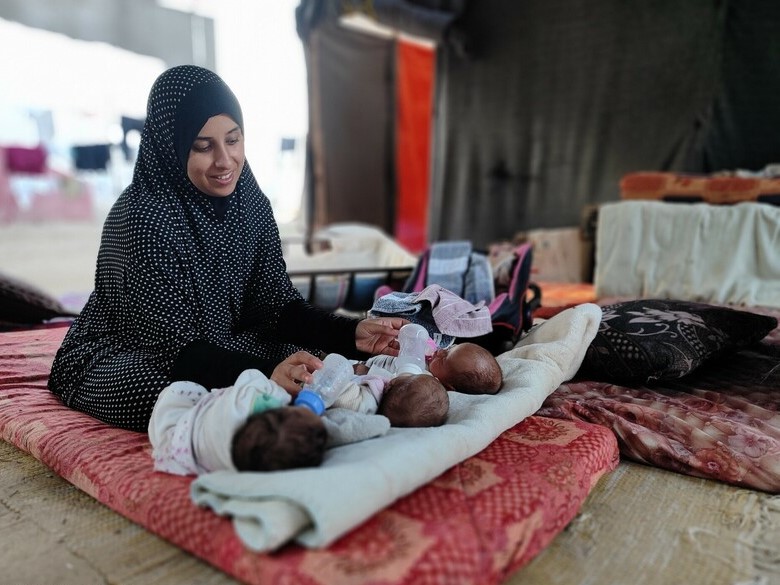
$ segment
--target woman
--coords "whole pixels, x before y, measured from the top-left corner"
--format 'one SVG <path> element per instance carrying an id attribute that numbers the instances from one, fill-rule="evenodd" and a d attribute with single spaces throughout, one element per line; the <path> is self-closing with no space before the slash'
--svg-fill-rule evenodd
<path id="1" fill-rule="evenodd" d="M 68 332 L 52 366 L 49 387 L 66 405 L 119 427 L 145 432 L 158 394 L 174 380 L 191 380 L 209 388 L 229 386 L 244 369 L 257 368 L 294 395 L 323 362 L 300 348 L 320 349 L 357 357 L 361 352 L 397 354 L 397 333 L 405 320 L 385 318 L 356 321 L 318 310 L 304 302 L 287 275 L 278 230 L 268 200 L 261 191 L 244 157 L 243 121 L 240 106 L 227 85 L 213 72 L 194 66 L 178 66 L 165 71 L 153 84 L 132 182 L 114 204 L 105 222 L 97 263 L 94 292 Z"/>

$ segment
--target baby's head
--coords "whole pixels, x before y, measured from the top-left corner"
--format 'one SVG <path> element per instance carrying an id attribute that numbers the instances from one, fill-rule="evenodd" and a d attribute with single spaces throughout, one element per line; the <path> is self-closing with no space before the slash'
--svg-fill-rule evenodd
<path id="1" fill-rule="evenodd" d="M 447 349 L 439 349 L 432 356 L 428 364 L 428 370 L 443 383 L 446 389 L 469 394 L 496 394 L 501 387 L 503 380 L 501 368 L 493 355 L 486 349 L 476 344 L 467 342 L 454 345 Z"/>
<path id="2" fill-rule="evenodd" d="M 416 375 L 402 374 L 390 380 L 386 386 L 379 405 L 378 414 L 384 415 L 389 419 L 392 426 L 399 427 L 428 427 L 439 426 L 445 423 L 449 408 L 449 397 L 442 383 L 432 376 L 427 374 L 420 374 Z"/>
<path id="3" fill-rule="evenodd" d="M 233 438 L 231 456 L 236 469 L 240 471 L 268 471 L 317 466 L 322 462 L 326 446 L 327 434 L 321 418 L 305 407 L 285 406 L 253 414 L 242 427 L 238 429 Z"/>

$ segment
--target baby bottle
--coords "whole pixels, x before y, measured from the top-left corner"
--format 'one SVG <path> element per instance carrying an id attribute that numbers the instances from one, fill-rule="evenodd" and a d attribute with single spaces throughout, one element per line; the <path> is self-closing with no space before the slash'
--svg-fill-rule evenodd
<path id="1" fill-rule="evenodd" d="M 430 339 L 426 329 L 418 324 L 410 323 L 405 325 L 400 329 L 398 338 L 400 346 L 399 353 L 396 362 L 396 368 L 397 374 L 420 374 L 426 371 L 425 358 L 426 354 L 429 350 L 430 344 Z"/>
<path id="2" fill-rule="evenodd" d="M 332 353 L 327 355 L 323 361 L 323 367 L 313 372 L 313 380 L 301 390 L 294 401 L 295 405 L 307 407 L 320 416 L 326 408 L 332 405 L 345 388 L 347 383 L 353 375 L 353 369 L 348 359 L 341 355 Z"/>

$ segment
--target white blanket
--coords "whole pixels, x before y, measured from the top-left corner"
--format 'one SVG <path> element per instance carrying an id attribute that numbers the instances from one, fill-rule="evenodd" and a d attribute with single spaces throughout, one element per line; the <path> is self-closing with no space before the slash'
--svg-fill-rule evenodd
<path id="1" fill-rule="evenodd" d="M 651 201 L 624 201 L 603 205 L 599 211 L 596 251 L 595 284 L 597 297 L 666 298 L 712 303 L 780 307 L 780 207 L 756 203 L 746 203 L 730 206 L 718 206 L 706 204 L 680 204 Z"/>
<path id="2" fill-rule="evenodd" d="M 601 311 L 597 305 L 585 304 L 567 310 L 536 327 L 514 348 L 498 357 L 504 376 L 504 384 L 499 394 L 473 396 L 452 392 L 448 421 L 444 426 L 432 428 L 393 428 L 382 437 L 331 449 L 321 467 L 269 473 L 217 472 L 200 476 L 192 482 L 191 495 L 196 504 L 210 507 L 219 514 L 232 516 L 237 534 L 250 549 L 261 551 L 273 550 L 292 540 L 306 547 L 324 547 L 398 499 L 435 478 L 452 466 L 481 451 L 502 433 L 538 410 L 546 397 L 576 373 L 600 323 Z"/>

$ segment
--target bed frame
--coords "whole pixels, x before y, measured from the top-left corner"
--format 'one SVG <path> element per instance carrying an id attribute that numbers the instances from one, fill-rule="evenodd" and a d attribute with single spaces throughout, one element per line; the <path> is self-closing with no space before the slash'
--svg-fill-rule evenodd
<path id="1" fill-rule="evenodd" d="M 383 287 L 388 287 L 393 290 L 400 290 L 412 273 L 414 266 L 400 266 L 402 267 L 338 269 L 289 270 L 288 275 L 305 300 L 318 307 L 333 311 L 339 310 L 349 312 L 364 314 L 372 307 L 376 291 Z"/>

